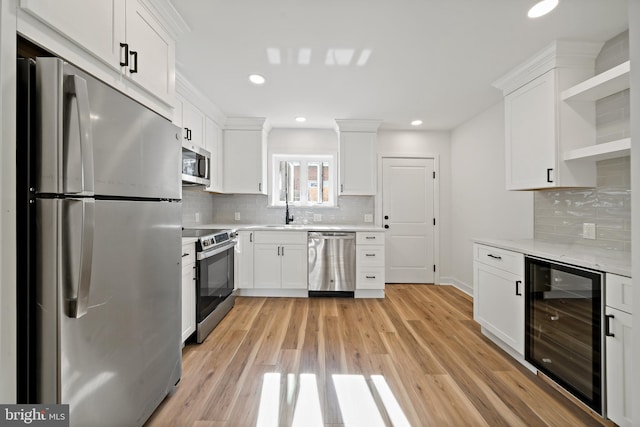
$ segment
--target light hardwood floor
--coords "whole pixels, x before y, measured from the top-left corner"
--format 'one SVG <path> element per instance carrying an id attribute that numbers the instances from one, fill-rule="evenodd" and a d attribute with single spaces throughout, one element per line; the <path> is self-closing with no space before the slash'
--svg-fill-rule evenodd
<path id="1" fill-rule="evenodd" d="M 304 415 L 303 427 L 319 421 L 324 425 L 347 425 L 341 410 L 341 404 L 347 409 L 359 403 L 345 398 L 344 379 L 367 387 L 358 395 L 374 405 L 374 409 L 359 408 L 362 420 L 374 414 L 387 425 L 391 425 L 391 414 L 374 379 L 384 378 L 409 423 L 414 426 L 454 426 L 473 425 L 496 426 L 574 426 L 602 424 L 516 362 L 482 335 L 478 324 L 472 320 L 472 299 L 451 286 L 415 285 L 388 285 L 384 300 L 320 298 L 306 299 L 274 298 L 237 298 L 235 307 L 203 343 L 187 345 L 183 351 L 183 375 L 177 390 L 165 400 L 148 422 L 147 426 L 255 426 L 258 419 L 271 410 L 280 426 L 292 425 L 295 416 Z M 306 390 L 300 395 L 313 396 L 311 402 L 320 408 L 321 420 L 310 412 L 295 414 L 300 388 Z M 305 381 L 315 379 L 316 387 L 301 387 L 301 374 L 308 374 Z M 275 383 L 276 389 L 266 388 L 264 406 L 260 408 L 264 379 L 267 385 Z"/>

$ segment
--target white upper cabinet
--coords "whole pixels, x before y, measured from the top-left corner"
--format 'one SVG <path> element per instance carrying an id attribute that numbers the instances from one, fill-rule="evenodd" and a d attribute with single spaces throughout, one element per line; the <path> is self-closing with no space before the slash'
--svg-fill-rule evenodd
<path id="1" fill-rule="evenodd" d="M 377 187 L 377 130 L 381 122 L 377 120 L 336 120 L 340 132 L 339 183 L 339 195 L 375 195 Z"/>
<path id="2" fill-rule="evenodd" d="M 206 191 L 215 192 L 222 192 L 223 168 L 223 164 L 222 129 L 211 118 L 207 117 L 205 119 L 205 141 L 204 148 L 211 153 L 211 167 L 210 186 L 205 188 Z"/>
<path id="3" fill-rule="evenodd" d="M 526 62 L 520 65 L 496 82 L 494 86 L 502 90 L 505 97 L 506 189 L 511 190 L 526 190 L 565 187 L 593 187 L 596 183 L 595 163 L 566 162 L 563 156 L 564 152 L 581 148 L 593 143 L 595 136 L 595 104 L 569 105 L 561 99 L 563 91 L 593 75 L 594 60 L 603 44 L 557 41 Z"/>
<path id="4" fill-rule="evenodd" d="M 223 132 L 224 178 L 224 192 L 239 194 L 267 194 L 266 163 L 266 134 L 263 128 L 265 118 L 229 118 Z"/>
<path id="5" fill-rule="evenodd" d="M 176 97 L 178 102 L 181 104 L 182 116 L 183 140 L 201 147 L 207 149 L 205 146 L 205 115 L 196 107 L 188 101 L 180 97 Z"/>
<path id="6" fill-rule="evenodd" d="M 72 0 L 20 0 L 20 9 L 26 13 L 19 13 L 18 29 L 23 34 L 63 57 L 129 94 L 128 87 L 137 85 L 149 94 L 167 105 L 172 105 L 175 91 L 175 40 L 142 0 L 112 0 L 94 1 Z M 105 69 L 95 68 L 98 63 L 107 65 Z M 87 59 L 86 52 L 99 61 Z M 105 74 L 105 70 L 110 70 L 114 75 Z M 61 35 L 64 41 L 56 34 Z M 123 82 L 122 76 L 126 76 Z M 132 96 L 137 97 L 135 92 Z"/>
<path id="7" fill-rule="evenodd" d="M 175 92 L 175 42 L 140 0 L 126 0 L 126 42 L 129 52 L 128 65 L 124 70 L 130 78 L 144 87 L 158 97 L 170 103 Z"/>

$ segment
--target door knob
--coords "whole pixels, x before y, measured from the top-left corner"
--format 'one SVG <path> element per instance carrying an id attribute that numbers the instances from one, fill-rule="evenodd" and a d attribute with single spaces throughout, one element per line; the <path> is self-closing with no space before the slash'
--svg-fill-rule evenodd
<path id="1" fill-rule="evenodd" d="M 385 225 L 384 226 L 385 229 L 389 229 L 389 225 L 387 224 Z"/>
<path id="2" fill-rule="evenodd" d="M 385 220 L 388 220 L 389 218 L 388 214 L 387 216 L 386 214 L 384 217 Z"/>

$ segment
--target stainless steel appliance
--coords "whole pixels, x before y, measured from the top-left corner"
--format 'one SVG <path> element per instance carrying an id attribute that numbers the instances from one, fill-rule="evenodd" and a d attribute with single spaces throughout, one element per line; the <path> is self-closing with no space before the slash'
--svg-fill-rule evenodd
<path id="1" fill-rule="evenodd" d="M 47 57 L 34 60 L 19 59 L 17 140 L 21 149 L 18 169 L 24 171 L 16 189 L 20 213 L 17 233 L 25 232 L 26 239 L 18 248 L 21 272 L 27 280 L 18 282 L 19 326 L 18 358 L 22 361 L 18 372 L 20 403 L 69 404 L 70 426 L 141 426 L 181 377 L 180 255 L 181 243 L 180 128 L 91 76 L 60 59 Z"/>
<path id="2" fill-rule="evenodd" d="M 235 300 L 234 287 L 234 253 L 237 237 L 235 230 L 190 229 L 186 229 L 182 231 L 184 237 L 197 237 L 196 248 L 196 338 L 198 343 L 202 343 L 209 334 L 232 308 Z"/>
<path id="3" fill-rule="evenodd" d="M 198 146 L 185 141 L 182 144 L 182 179 L 183 185 L 202 185 L 206 186 L 210 185 L 210 170 L 211 156 L 210 152 Z"/>
<path id="4" fill-rule="evenodd" d="M 309 296 L 353 296 L 355 291 L 356 271 L 356 255 L 355 232 L 308 232 L 308 284 Z"/>
<path id="5" fill-rule="evenodd" d="M 602 332 L 603 301 L 602 292 L 602 273 L 591 270 L 587 270 L 532 257 L 525 257 L 526 279 L 525 308 L 526 316 L 525 359 L 602 416 L 604 395 L 603 384 L 604 338 Z"/>

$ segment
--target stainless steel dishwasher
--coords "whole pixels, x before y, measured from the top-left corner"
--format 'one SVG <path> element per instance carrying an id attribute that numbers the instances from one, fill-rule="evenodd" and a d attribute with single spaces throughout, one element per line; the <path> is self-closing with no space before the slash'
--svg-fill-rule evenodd
<path id="1" fill-rule="evenodd" d="M 355 289 L 356 273 L 356 247 L 355 232 L 308 232 L 308 276 L 309 296 L 349 296 L 353 297 Z"/>

